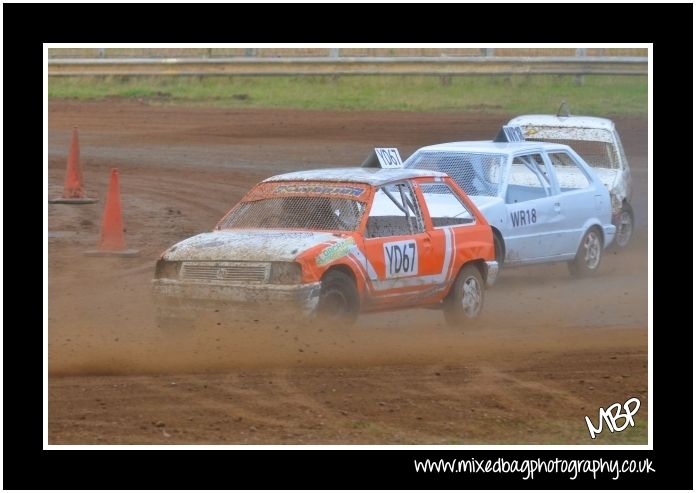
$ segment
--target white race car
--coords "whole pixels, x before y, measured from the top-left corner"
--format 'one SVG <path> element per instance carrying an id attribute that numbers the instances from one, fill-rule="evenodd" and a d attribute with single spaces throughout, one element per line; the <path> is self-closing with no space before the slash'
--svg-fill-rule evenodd
<path id="1" fill-rule="evenodd" d="M 567 261 L 572 274 L 583 275 L 597 272 L 604 248 L 613 240 L 616 228 L 611 222 L 611 206 L 609 194 L 598 175 L 575 151 L 566 145 L 524 141 L 517 127 L 519 141 L 509 142 L 499 137 L 494 141 L 444 143 L 420 148 L 404 162 L 404 167 L 446 172 L 471 198 L 487 219 L 493 229 L 496 246 L 496 259 L 500 265 L 519 265 L 548 262 Z"/>
<path id="2" fill-rule="evenodd" d="M 508 125 L 521 127 L 526 140 L 559 143 L 571 146 L 592 168 L 609 191 L 612 205 L 612 222 L 617 228 L 615 245 L 622 248 L 628 245 L 634 229 L 634 215 L 630 204 L 632 193 L 632 186 L 630 168 L 618 133 L 613 122 L 609 119 L 584 116 L 572 116 L 568 113 L 567 106 L 562 105 L 558 115 L 522 115 L 511 120 Z"/>

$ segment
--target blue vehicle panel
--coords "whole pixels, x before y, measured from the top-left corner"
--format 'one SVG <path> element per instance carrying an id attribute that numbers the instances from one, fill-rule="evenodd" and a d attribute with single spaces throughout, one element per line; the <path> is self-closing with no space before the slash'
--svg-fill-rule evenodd
<path id="1" fill-rule="evenodd" d="M 579 155 L 566 145 L 535 142 L 500 142 L 483 141 L 440 144 L 419 149 L 404 163 L 404 167 L 425 169 L 447 173 L 472 199 L 483 213 L 502 242 L 501 261 L 506 265 L 518 265 L 547 262 L 573 261 L 587 254 L 588 248 L 599 241 L 599 248 L 603 249 L 613 240 L 615 229 L 611 222 L 612 216 L 611 203 L 608 191 L 594 171 Z"/>

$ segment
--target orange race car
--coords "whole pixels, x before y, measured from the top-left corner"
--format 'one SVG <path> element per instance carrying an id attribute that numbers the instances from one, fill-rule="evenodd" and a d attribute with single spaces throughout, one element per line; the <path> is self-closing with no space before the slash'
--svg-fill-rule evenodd
<path id="1" fill-rule="evenodd" d="M 479 316 L 483 305 L 485 286 L 492 285 L 498 272 L 491 228 L 474 204 L 448 176 L 440 172 L 411 169 L 342 168 L 295 172 L 272 177 L 255 186 L 218 224 L 214 231 L 189 238 L 165 250 L 157 264 L 153 283 L 160 323 L 165 326 L 190 324 L 202 310 L 220 312 L 241 310 L 251 306 L 289 319 L 286 308 L 293 308 L 307 316 L 318 316 L 343 325 L 354 321 L 359 312 L 441 305 L 449 324 L 460 325 Z"/>

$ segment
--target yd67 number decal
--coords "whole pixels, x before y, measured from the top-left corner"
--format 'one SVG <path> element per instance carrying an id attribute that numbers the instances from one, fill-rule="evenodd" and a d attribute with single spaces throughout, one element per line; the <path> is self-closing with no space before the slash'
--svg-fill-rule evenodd
<path id="1" fill-rule="evenodd" d="M 404 241 L 388 242 L 383 245 L 384 252 L 385 268 L 387 278 L 393 278 L 409 276 L 418 274 L 418 255 L 417 244 L 413 239 Z"/>

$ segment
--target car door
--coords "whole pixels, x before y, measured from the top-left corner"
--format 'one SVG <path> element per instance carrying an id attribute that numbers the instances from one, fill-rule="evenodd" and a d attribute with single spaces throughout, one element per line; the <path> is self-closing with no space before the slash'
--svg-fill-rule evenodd
<path id="1" fill-rule="evenodd" d="M 506 218 L 504 235 L 506 251 L 505 263 L 510 264 L 536 262 L 555 257 L 560 254 L 557 230 L 561 221 L 559 213 L 560 205 L 557 199 L 558 192 L 549 170 L 540 152 L 532 152 L 513 156 L 507 180 L 505 195 Z"/>
<path id="2" fill-rule="evenodd" d="M 428 273 L 433 283 L 445 289 L 456 277 L 458 266 L 457 238 L 461 241 L 464 236 L 463 228 L 474 226 L 476 222 L 475 217 L 467 204 L 459 198 L 459 193 L 452 189 L 451 185 L 443 180 L 431 179 L 433 180 L 419 180 L 418 187 L 427 232 L 430 237 L 433 246 Z M 463 259 L 459 258 L 459 263 Z"/>
<path id="3" fill-rule="evenodd" d="M 384 305 L 408 303 L 418 299 L 428 287 L 427 276 L 431 274 L 433 262 L 440 255 L 425 228 L 420 206 L 410 182 L 399 182 L 379 187 L 375 193 L 369 213 L 364 236 L 365 266 L 369 281 L 370 303 Z"/>
<path id="4" fill-rule="evenodd" d="M 580 241 L 584 233 L 588 220 L 597 215 L 597 209 L 601 207 L 604 194 L 596 193 L 586 173 L 573 156 L 564 150 L 548 151 L 547 157 L 560 193 L 556 197 L 554 204 L 558 211 L 560 219 L 557 229 L 557 244 L 561 255 L 575 255 Z"/>

